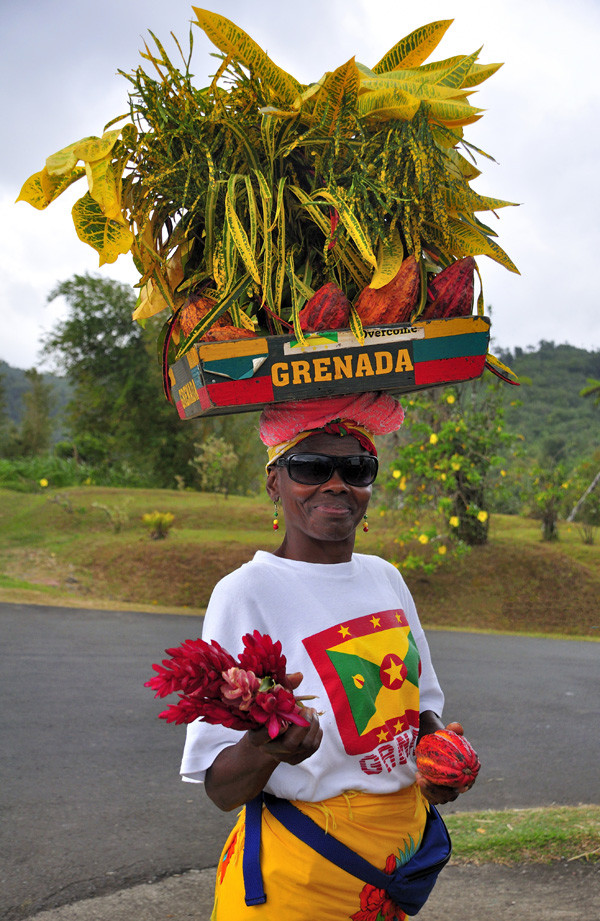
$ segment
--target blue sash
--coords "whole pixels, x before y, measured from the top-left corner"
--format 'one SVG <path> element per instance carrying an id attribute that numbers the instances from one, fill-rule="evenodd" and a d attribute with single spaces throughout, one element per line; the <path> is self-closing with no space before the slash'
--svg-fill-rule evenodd
<path id="1" fill-rule="evenodd" d="M 261 904 L 266 901 L 260 865 L 260 839 L 263 803 L 285 828 L 328 860 L 361 880 L 387 892 L 390 898 L 409 916 L 417 914 L 427 900 L 441 871 L 451 857 L 451 841 L 443 820 L 434 806 L 430 805 L 420 847 L 416 854 L 391 874 L 383 872 L 325 831 L 290 802 L 267 793 L 262 793 L 246 804 L 245 835 L 243 871 L 247 905 Z"/>

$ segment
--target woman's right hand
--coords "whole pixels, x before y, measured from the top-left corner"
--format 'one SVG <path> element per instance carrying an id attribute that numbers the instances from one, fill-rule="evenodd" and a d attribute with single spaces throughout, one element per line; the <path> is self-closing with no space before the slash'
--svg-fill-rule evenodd
<path id="1" fill-rule="evenodd" d="M 309 722 L 309 726 L 299 726 L 291 723 L 288 728 L 272 740 L 269 736 L 266 727 L 255 730 L 249 730 L 247 734 L 248 739 L 251 744 L 279 762 L 295 765 L 300 763 L 313 755 L 318 749 L 321 743 L 323 733 L 317 713 L 313 708 L 304 708 L 303 715 Z"/>
<path id="2" fill-rule="evenodd" d="M 313 755 L 319 748 L 322 738 L 322 731 L 316 710 L 307 707 L 303 709 L 303 715 L 309 722 L 309 726 L 299 726 L 291 723 L 287 729 L 273 739 L 269 737 L 266 727 L 255 730 L 249 730 L 247 734 L 248 740 L 257 748 L 277 761 L 294 765 L 300 763 Z M 296 690 L 302 681 L 303 675 L 299 672 L 287 674 L 287 677 L 291 690 Z"/>
<path id="3" fill-rule="evenodd" d="M 262 790 L 279 763 L 298 764 L 310 757 L 318 750 L 322 739 L 322 731 L 316 711 L 306 707 L 305 715 L 309 722 L 308 726 L 290 725 L 274 739 L 270 739 L 266 727 L 247 731 L 237 743 L 222 750 L 206 773 L 205 788 L 209 797 L 221 810 L 228 811 L 237 808 L 250 800 Z M 302 679 L 301 672 L 287 675 L 292 690 L 296 690 Z"/>

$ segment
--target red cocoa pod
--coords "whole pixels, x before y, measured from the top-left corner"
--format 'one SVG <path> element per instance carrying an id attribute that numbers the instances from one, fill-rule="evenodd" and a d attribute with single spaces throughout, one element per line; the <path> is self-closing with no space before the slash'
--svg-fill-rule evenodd
<path id="1" fill-rule="evenodd" d="M 465 737 L 451 730 L 440 729 L 421 738 L 416 749 L 416 763 L 418 771 L 428 781 L 437 785 L 457 787 L 470 787 L 475 780 L 480 768 L 480 763 L 477 754 Z"/>
<path id="2" fill-rule="evenodd" d="M 330 281 L 317 290 L 300 312 L 299 319 L 301 329 L 305 332 L 312 332 L 322 330 L 333 330 L 348 327 L 351 304 L 342 290 Z"/>
<path id="3" fill-rule="evenodd" d="M 239 339 L 256 337 L 256 333 L 248 329 L 234 326 L 230 324 L 220 326 L 215 324 L 201 337 L 201 341 L 206 342 L 226 341 Z"/>
<path id="4" fill-rule="evenodd" d="M 192 294 L 184 304 L 179 315 L 179 326 L 182 335 L 187 338 L 204 317 L 208 311 L 214 307 L 216 303 L 216 299 L 200 294 Z M 227 311 L 215 321 L 214 326 L 218 326 L 231 325 L 231 317 Z"/>
<path id="5" fill-rule="evenodd" d="M 436 275 L 428 285 L 426 306 L 418 319 L 425 320 L 453 317 L 467 316 L 471 315 L 473 306 L 475 260 L 471 255 L 456 261 Z"/>
<path id="6" fill-rule="evenodd" d="M 387 284 L 379 288 L 365 287 L 359 296 L 356 305 L 356 310 L 364 326 L 381 325 L 389 325 L 408 322 L 417 304 L 420 287 L 420 274 L 418 262 L 414 255 L 409 255 L 402 263 L 395 277 Z"/>

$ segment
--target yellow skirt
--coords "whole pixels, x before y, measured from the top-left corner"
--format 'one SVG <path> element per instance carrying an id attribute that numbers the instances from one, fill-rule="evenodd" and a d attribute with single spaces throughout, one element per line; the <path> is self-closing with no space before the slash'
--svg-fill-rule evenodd
<path id="1" fill-rule="evenodd" d="M 265 808 L 262 821 L 261 866 L 267 900 L 264 904 L 251 906 L 245 905 L 242 867 L 245 809 L 241 814 L 224 847 L 217 870 L 215 902 L 211 921 L 347 921 L 376 921 L 380 915 L 384 921 L 405 921 L 407 916 L 387 897 L 385 892 L 363 882 L 325 859 L 282 826 Z M 319 803 L 294 802 L 296 806 L 316 823 L 377 867 L 388 872 L 394 867 L 396 856 L 404 863 L 420 844 L 427 814 L 427 807 L 417 786 L 413 786 L 393 794 L 377 795 L 350 792 Z"/>

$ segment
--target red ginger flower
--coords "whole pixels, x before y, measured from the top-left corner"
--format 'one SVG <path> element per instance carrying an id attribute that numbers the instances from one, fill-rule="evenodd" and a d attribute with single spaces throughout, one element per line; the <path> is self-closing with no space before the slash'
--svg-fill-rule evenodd
<path id="1" fill-rule="evenodd" d="M 162 665 L 153 664 L 153 668 L 158 674 L 144 684 L 156 691 L 156 697 L 164 697 L 177 691 L 187 694 L 199 694 L 212 697 L 217 693 L 222 683 L 222 672 L 238 665 L 233 657 L 214 640 L 210 644 L 201 639 L 184 641 L 179 647 L 165 650 L 171 659 L 163 660 Z"/>
<path id="2" fill-rule="evenodd" d="M 291 723 L 303 726 L 309 725 L 307 720 L 300 713 L 293 694 L 290 690 L 275 684 L 271 689 L 258 691 L 250 709 L 250 715 L 260 724 L 266 724 L 269 736 L 272 740 Z"/>
<path id="3" fill-rule="evenodd" d="M 248 710 L 255 694 L 259 689 L 260 683 L 255 674 L 251 671 L 247 671 L 234 667 L 223 673 L 223 677 L 225 681 L 221 686 L 221 691 L 224 697 L 228 700 L 235 701 L 240 710 Z"/>
<path id="4" fill-rule="evenodd" d="M 144 685 L 156 691 L 155 697 L 164 697 L 171 693 L 179 692 L 179 701 L 161 713 L 160 717 L 171 723 L 186 724 L 198 719 L 238 730 L 255 729 L 266 724 L 271 739 L 287 728 L 290 723 L 306 726 L 309 722 L 302 716 L 286 675 L 286 660 L 281 651 L 281 642 L 274 643 L 269 636 L 254 632 L 243 637 L 244 651 L 238 656 L 239 664 L 214 639 L 210 644 L 201 639 L 186 641 L 176 648 L 165 650 L 172 657 L 153 667 L 157 674 Z"/>
<path id="5" fill-rule="evenodd" d="M 261 635 L 257 629 L 253 634 L 246 634 L 242 639 L 245 648 L 238 657 L 242 668 L 248 671 L 252 671 L 258 678 L 272 677 L 275 683 L 289 688 L 286 671 L 286 658 L 282 653 L 282 647 L 279 641 L 273 643 L 269 635 Z"/>

